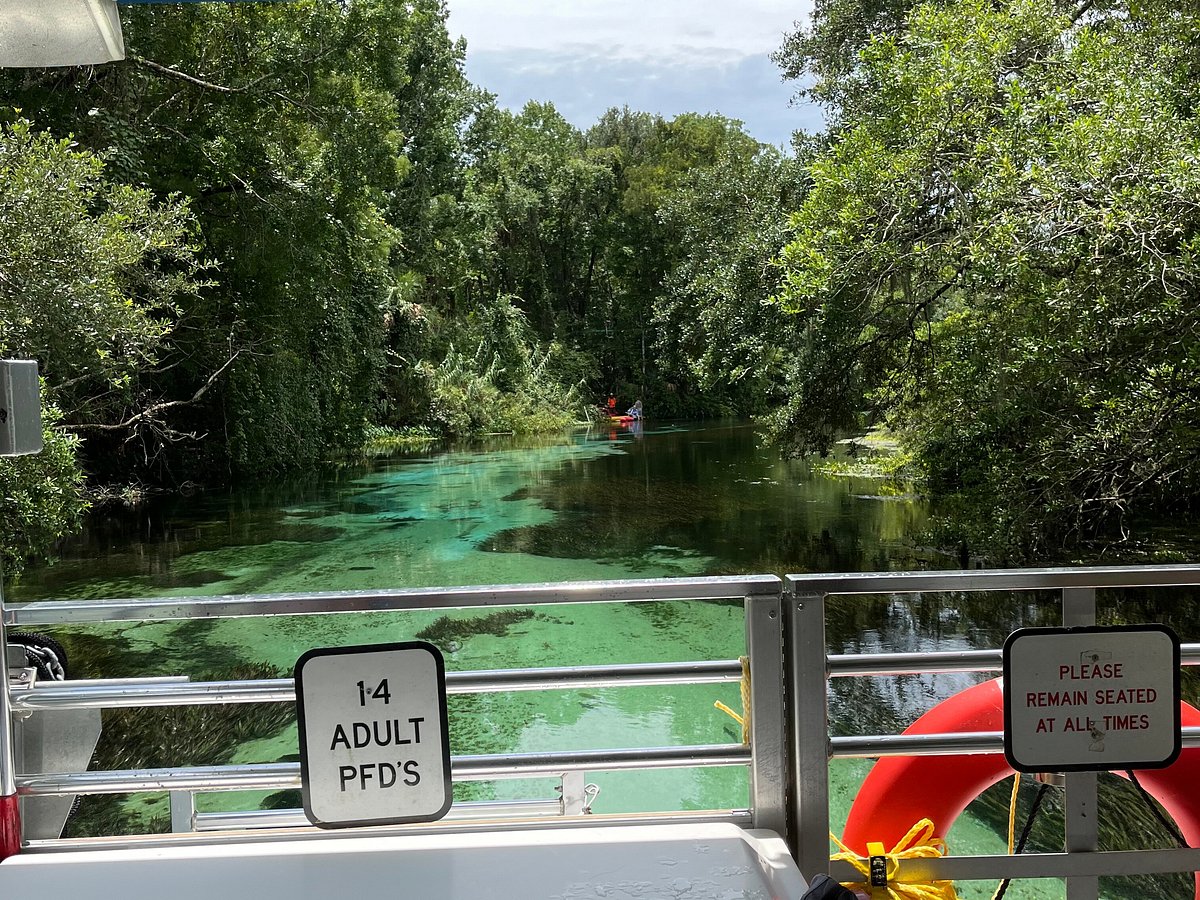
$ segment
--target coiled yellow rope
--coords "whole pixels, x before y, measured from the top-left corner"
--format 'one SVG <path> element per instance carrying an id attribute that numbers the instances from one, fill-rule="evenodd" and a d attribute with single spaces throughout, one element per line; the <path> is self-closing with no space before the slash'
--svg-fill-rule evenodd
<path id="1" fill-rule="evenodd" d="M 737 713 L 721 701 L 714 701 L 714 707 L 724 712 L 733 718 L 742 727 L 742 742 L 746 745 L 750 745 L 750 728 L 751 724 L 750 717 L 751 704 L 750 699 L 750 681 L 749 658 L 743 655 L 739 659 L 742 669 L 742 676 L 740 684 L 741 694 L 742 714 Z"/>
<path id="2" fill-rule="evenodd" d="M 922 819 L 886 854 L 882 844 L 873 842 L 867 845 L 870 857 L 883 857 L 886 863 L 886 885 L 872 884 L 870 858 L 861 858 L 835 836 L 831 834 L 833 840 L 842 851 L 830 859 L 847 862 L 864 876 L 864 882 L 846 883 L 848 889 L 887 900 L 958 900 L 953 883 L 947 880 L 928 883 L 894 883 L 892 880 L 902 859 L 941 857 L 947 852 L 945 842 L 939 837 L 934 836 L 934 824 L 928 819 Z"/>

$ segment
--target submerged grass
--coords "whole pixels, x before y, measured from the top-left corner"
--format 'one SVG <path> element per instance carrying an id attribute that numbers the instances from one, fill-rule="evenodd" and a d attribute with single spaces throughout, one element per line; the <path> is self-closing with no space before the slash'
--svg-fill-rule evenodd
<path id="1" fill-rule="evenodd" d="M 292 702 L 107 710 L 104 715 L 102 736 L 91 760 L 91 770 L 113 770 L 226 764 L 231 761 L 239 746 L 246 741 L 268 738 L 295 721 L 295 706 Z M 66 837 L 169 832 L 169 817 L 153 816 L 146 822 L 135 821 L 125 805 L 129 795 L 85 795 L 63 831 Z M 212 674 L 211 680 L 244 680 L 288 677 L 289 673 L 265 664 L 244 665 Z"/>
<path id="2" fill-rule="evenodd" d="M 440 617 L 427 627 L 416 633 L 417 638 L 429 641 L 444 649 L 448 649 L 452 643 L 460 644 L 469 637 L 481 634 L 503 636 L 513 624 L 536 617 L 532 610 L 518 609 L 508 609 L 478 617 L 463 619 L 457 619 L 446 616 Z"/>

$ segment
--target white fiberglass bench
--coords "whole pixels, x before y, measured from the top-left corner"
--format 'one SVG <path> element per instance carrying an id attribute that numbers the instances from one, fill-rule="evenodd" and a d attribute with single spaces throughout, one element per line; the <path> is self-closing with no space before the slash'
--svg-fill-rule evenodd
<path id="1" fill-rule="evenodd" d="M 416 900 L 697 900 L 796 900 L 807 888 L 783 842 L 770 831 L 746 831 L 732 824 L 697 824 L 548 829 L 484 833 L 370 837 L 324 837 L 315 839 L 193 846 L 22 854 L 0 863 L 0 897 L 111 898 L 126 900 L 328 900 L 339 897 L 392 897 Z"/>

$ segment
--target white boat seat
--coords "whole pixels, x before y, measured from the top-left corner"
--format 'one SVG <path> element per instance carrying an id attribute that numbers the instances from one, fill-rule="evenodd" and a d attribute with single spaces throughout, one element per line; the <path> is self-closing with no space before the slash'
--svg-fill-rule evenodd
<path id="1" fill-rule="evenodd" d="M 405 898 L 412 900 L 707 900 L 790 900 L 801 897 L 807 888 L 782 840 L 770 831 L 746 831 L 733 824 L 606 826 L 478 833 L 360 837 L 333 835 L 307 839 L 190 846 L 18 854 L 0 864 L 0 897 L 96 898 L 130 900 L 329 900 L 340 897 Z"/>

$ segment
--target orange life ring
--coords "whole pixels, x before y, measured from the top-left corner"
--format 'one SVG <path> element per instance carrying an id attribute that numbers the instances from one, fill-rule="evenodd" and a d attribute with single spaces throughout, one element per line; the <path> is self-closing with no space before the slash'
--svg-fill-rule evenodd
<path id="1" fill-rule="evenodd" d="M 922 817 L 933 821 L 936 834 L 944 836 L 969 803 L 990 786 L 1014 774 L 1003 753 L 948 756 L 888 757 L 877 760 L 853 802 L 842 841 L 859 855 L 866 855 L 868 840 L 892 846 Z M 904 734 L 920 734 L 1003 731 L 1003 704 L 1000 678 L 969 687 L 938 704 L 905 729 Z M 1184 749 L 1175 763 L 1167 768 L 1137 771 L 1138 779 L 1172 817 L 1190 846 L 1200 846 L 1200 800 L 1195 789 L 1200 783 L 1200 748 Z M 1186 703 L 1181 704 L 1182 726 L 1200 726 L 1200 710 Z M 1200 900 L 1200 872 L 1196 873 L 1196 899 Z"/>

